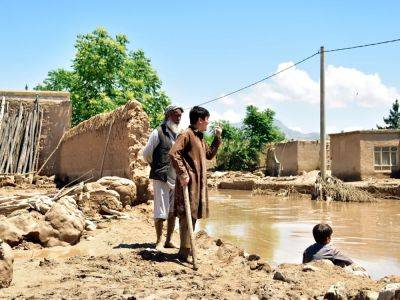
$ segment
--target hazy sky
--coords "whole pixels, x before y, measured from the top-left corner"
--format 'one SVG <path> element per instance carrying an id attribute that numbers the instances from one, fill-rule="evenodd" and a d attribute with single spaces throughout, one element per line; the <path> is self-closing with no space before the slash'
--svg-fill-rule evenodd
<path id="1" fill-rule="evenodd" d="M 130 39 L 129 49 L 143 48 L 164 83 L 164 88 L 173 101 L 186 107 L 206 101 L 257 80 L 314 53 L 323 45 L 328 49 L 385 40 L 400 38 L 399 21 L 400 2 L 396 1 L 163 1 L 0 1 L 1 8 L 0 27 L 0 89 L 23 89 L 26 83 L 30 88 L 43 80 L 49 70 L 61 67 L 68 68 L 75 53 L 74 44 L 77 34 L 90 32 L 99 26 L 105 27 L 111 34 L 124 33 Z M 375 127 L 387 113 L 391 104 L 400 93 L 400 78 L 399 74 L 400 42 L 386 45 L 328 54 L 326 58 L 327 120 L 328 132 Z M 319 57 L 314 58 L 269 81 L 219 102 L 206 106 L 215 118 L 224 118 L 236 122 L 242 119 L 246 105 L 255 104 L 261 108 L 272 107 L 276 112 L 277 118 L 290 127 L 306 132 L 319 131 Z"/>

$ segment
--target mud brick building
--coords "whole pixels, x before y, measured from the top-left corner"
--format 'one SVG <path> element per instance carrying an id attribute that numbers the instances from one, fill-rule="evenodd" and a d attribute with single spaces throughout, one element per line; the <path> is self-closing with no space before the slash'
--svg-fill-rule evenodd
<path id="1" fill-rule="evenodd" d="M 330 133 L 331 164 L 332 175 L 346 181 L 351 181 L 362 180 L 368 177 L 383 177 L 398 173 L 399 168 L 398 163 L 398 150 L 400 138 L 400 130 L 365 130 L 331 134 Z"/>
<path id="2" fill-rule="evenodd" d="M 138 101 L 132 100 L 125 105 L 118 108 L 111 112 L 96 115 L 72 128 L 66 132 L 61 142 L 57 155 L 58 166 L 56 174 L 63 181 L 69 181 L 75 179 L 91 170 L 95 180 L 103 176 L 117 176 L 135 180 L 135 178 L 142 177 L 148 178 L 148 165 L 142 157 L 141 152 L 147 141 L 150 131 L 150 127 L 147 115 Z"/>
<path id="3" fill-rule="evenodd" d="M 292 141 L 284 142 L 274 145 L 275 156 L 280 165 L 280 176 L 298 175 L 302 173 L 303 171 L 308 172 L 314 170 L 319 169 L 320 147 L 319 141 L 309 141 L 296 140 Z M 268 167 L 268 161 L 267 163 L 267 169 Z"/>

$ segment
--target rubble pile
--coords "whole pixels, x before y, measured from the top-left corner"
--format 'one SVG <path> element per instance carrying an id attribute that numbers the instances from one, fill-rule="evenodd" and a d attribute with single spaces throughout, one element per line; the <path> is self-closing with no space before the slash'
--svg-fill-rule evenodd
<path id="1" fill-rule="evenodd" d="M 0 197 L 0 238 L 13 247 L 25 242 L 33 242 L 45 247 L 72 245 L 78 243 L 85 229 L 92 230 L 96 228 L 95 220 L 104 215 L 119 217 L 126 217 L 122 210 L 139 202 L 137 198 L 135 183 L 128 179 L 110 176 L 102 178 L 95 182 L 86 183 L 82 182 L 72 187 L 65 187 L 55 193 L 42 194 L 29 196 L 12 196 Z"/>

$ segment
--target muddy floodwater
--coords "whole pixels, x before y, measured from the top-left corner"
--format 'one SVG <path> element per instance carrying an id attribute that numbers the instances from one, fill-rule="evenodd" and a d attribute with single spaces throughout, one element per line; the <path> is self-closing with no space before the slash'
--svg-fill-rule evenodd
<path id="1" fill-rule="evenodd" d="M 199 228 L 207 230 L 209 234 L 232 242 L 244 248 L 246 252 L 259 254 L 264 258 L 276 264 L 287 262 L 294 263 L 301 263 L 303 250 L 314 242 L 311 231 L 314 225 L 320 222 L 328 222 L 333 228 L 333 245 L 350 257 L 357 263 L 365 267 L 374 279 L 393 274 L 400 275 L 400 201 L 394 200 L 383 200 L 376 203 L 351 203 L 333 202 L 329 203 L 312 201 L 305 198 L 286 198 L 267 195 L 253 196 L 248 191 L 219 190 L 221 191 L 210 191 L 210 218 L 200 222 Z"/>

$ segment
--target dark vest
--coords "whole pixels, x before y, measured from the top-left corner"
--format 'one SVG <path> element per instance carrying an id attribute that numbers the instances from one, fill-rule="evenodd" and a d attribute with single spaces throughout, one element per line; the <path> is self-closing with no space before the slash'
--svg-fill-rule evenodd
<path id="1" fill-rule="evenodd" d="M 167 182 L 167 176 L 170 166 L 170 159 L 168 154 L 172 146 L 172 142 L 170 138 L 169 139 L 170 135 L 167 131 L 166 125 L 162 124 L 157 128 L 159 139 L 159 143 L 153 152 L 152 159 L 150 174 L 149 178 L 162 181 Z"/>

